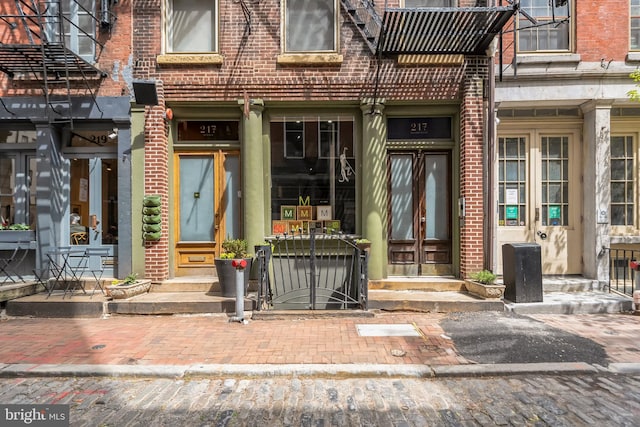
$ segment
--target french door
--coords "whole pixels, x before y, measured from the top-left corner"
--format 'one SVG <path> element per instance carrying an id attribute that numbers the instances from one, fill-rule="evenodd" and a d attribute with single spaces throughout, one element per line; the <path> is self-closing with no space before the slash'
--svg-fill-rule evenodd
<path id="1" fill-rule="evenodd" d="M 418 150 L 392 152 L 388 153 L 388 180 L 389 184 L 388 225 L 388 260 L 392 274 L 401 275 L 433 275 L 452 274 L 452 260 L 451 155 L 450 151 L 427 151 Z"/>
<path id="2" fill-rule="evenodd" d="M 581 186 L 580 171 L 580 154 L 577 148 L 578 134 L 570 132 L 546 133 L 533 132 L 524 134 L 498 137 L 498 259 L 497 272 L 502 273 L 502 247 L 505 243 L 532 242 L 540 244 L 541 248 L 543 274 L 580 274 L 582 270 Z"/>
<path id="3" fill-rule="evenodd" d="M 221 250 L 221 243 L 226 237 L 239 238 L 241 232 L 240 165 L 238 152 L 214 151 L 216 152 L 192 152 L 176 153 L 174 158 L 175 226 L 175 276 L 212 274 L 214 269 L 214 260 Z"/>

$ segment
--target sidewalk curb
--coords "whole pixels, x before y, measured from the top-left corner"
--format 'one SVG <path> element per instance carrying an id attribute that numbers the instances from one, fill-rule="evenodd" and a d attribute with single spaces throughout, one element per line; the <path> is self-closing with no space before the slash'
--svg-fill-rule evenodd
<path id="1" fill-rule="evenodd" d="M 282 376 L 305 377 L 336 377 L 343 378 L 376 377 L 433 378 L 503 376 L 519 375 L 592 374 L 600 373 L 623 374 L 640 374 L 640 363 L 613 363 L 606 367 L 592 365 L 582 362 L 569 363 L 477 364 L 463 365 L 400 365 L 378 364 L 292 364 L 276 365 L 262 364 L 242 365 L 236 364 L 226 365 L 222 364 L 168 365 L 91 365 L 87 364 L 73 365 L 47 364 L 0 364 L 0 378 L 41 377 L 138 377 L 161 378 L 210 377 L 261 377 L 265 378 Z"/>

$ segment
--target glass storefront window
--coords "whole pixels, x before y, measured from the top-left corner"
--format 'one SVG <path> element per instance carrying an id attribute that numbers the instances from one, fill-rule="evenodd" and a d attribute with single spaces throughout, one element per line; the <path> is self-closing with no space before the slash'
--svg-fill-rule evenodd
<path id="1" fill-rule="evenodd" d="M 99 232 L 103 244 L 117 244 L 118 238 L 117 220 L 118 216 L 117 181 L 118 162 L 114 159 L 106 159 L 73 158 L 71 162 L 70 175 L 70 244 L 90 244 L 89 240 L 92 236 L 89 229 L 95 225 L 95 230 Z"/>
<path id="2" fill-rule="evenodd" d="M 27 224 L 33 229 L 35 225 L 36 165 L 35 148 L 36 134 L 35 130 L 23 129 L 0 129 L 0 224 L 7 226 L 14 224 Z"/>
<path id="3" fill-rule="evenodd" d="M 15 162 L 13 158 L 0 158 L 0 225 L 5 227 L 13 223 L 13 220 L 15 208 L 14 198 L 15 180 Z"/>
<path id="4" fill-rule="evenodd" d="M 352 117 L 341 117 L 331 118 L 319 117 L 309 118 L 283 117 L 273 119 L 270 125 L 271 141 L 271 162 L 272 190 L 271 211 L 273 220 L 284 220 L 281 216 L 281 206 L 296 206 L 307 204 L 313 207 L 312 212 L 317 227 L 318 220 L 315 208 L 319 206 L 331 206 L 331 218 L 325 220 L 324 228 L 331 221 L 339 221 L 340 231 L 349 234 L 355 234 L 355 174 L 354 126 Z M 303 230 L 307 224 L 302 224 Z"/>

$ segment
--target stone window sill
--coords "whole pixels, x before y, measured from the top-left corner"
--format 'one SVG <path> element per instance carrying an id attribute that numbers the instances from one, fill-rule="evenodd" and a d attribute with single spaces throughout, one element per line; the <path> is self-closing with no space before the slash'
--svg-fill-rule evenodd
<path id="1" fill-rule="evenodd" d="M 281 65 L 340 65 L 343 61 L 343 56 L 338 54 L 331 53 L 329 54 L 282 54 L 277 57 L 277 63 Z"/>
<path id="2" fill-rule="evenodd" d="M 518 65 L 533 65 L 555 63 L 559 64 L 564 63 L 579 63 L 581 60 L 581 56 L 578 54 L 564 53 L 558 54 L 520 54 L 516 56 L 516 60 Z"/>
<path id="3" fill-rule="evenodd" d="M 221 65 L 224 60 L 224 56 L 214 53 L 209 54 L 166 54 L 157 56 L 156 60 L 159 65 L 180 65 L 184 64 L 187 65 Z"/>

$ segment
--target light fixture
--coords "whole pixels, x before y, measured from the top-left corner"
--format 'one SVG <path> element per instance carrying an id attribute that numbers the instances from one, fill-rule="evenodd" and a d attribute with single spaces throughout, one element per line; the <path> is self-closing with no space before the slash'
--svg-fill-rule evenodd
<path id="1" fill-rule="evenodd" d="M 118 134 L 118 130 L 117 128 L 113 128 L 112 132 L 108 134 L 108 138 L 109 140 L 113 140 L 117 138 Z"/>
<path id="2" fill-rule="evenodd" d="M 134 80 L 132 83 L 134 94 L 136 104 L 143 105 L 158 105 L 158 96 L 157 92 L 156 83 L 154 80 Z"/>

